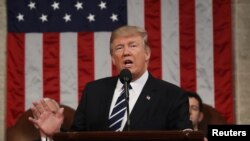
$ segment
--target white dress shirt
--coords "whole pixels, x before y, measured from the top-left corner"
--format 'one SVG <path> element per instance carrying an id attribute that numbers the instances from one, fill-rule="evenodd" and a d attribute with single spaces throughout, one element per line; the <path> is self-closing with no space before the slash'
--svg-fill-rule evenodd
<path id="1" fill-rule="evenodd" d="M 136 81 L 130 82 L 132 89 L 129 90 L 129 113 L 131 113 L 136 102 L 149 76 L 148 71 L 144 71 L 146 72 L 138 79 Z M 115 91 L 113 97 L 110 109 L 109 115 L 110 117 L 113 108 L 116 102 L 122 91 L 123 84 L 118 79 Z M 127 119 L 127 112 L 125 112 L 124 118 L 122 122 L 121 129 L 120 127 L 119 131 L 122 131 L 125 126 Z"/>
<path id="2" fill-rule="evenodd" d="M 53 139 L 48 137 L 41 137 L 41 141 L 53 141 Z"/>

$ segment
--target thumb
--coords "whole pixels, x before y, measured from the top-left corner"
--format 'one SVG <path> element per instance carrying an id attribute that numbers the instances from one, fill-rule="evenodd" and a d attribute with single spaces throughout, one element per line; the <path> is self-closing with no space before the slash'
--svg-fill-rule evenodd
<path id="1" fill-rule="evenodd" d="M 64 110 L 64 108 L 62 106 L 59 110 L 59 113 L 62 114 L 63 114 Z"/>
<path id="2" fill-rule="evenodd" d="M 28 120 L 32 122 L 33 124 L 37 124 L 36 118 L 35 120 L 33 117 L 28 117 Z"/>
<path id="3" fill-rule="evenodd" d="M 58 111 L 56 115 L 59 117 L 63 116 L 64 108 L 62 106 Z"/>

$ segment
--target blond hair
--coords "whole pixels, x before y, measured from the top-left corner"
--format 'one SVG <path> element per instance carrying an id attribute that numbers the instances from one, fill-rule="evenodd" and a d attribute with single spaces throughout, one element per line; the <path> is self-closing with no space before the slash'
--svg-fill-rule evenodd
<path id="1" fill-rule="evenodd" d="M 135 26 L 131 26 L 125 25 L 127 26 L 123 26 L 116 29 L 112 32 L 110 39 L 110 54 L 112 54 L 112 44 L 115 39 L 119 37 L 128 37 L 132 36 L 139 35 L 143 38 L 145 48 L 149 48 L 148 40 L 148 36 L 147 32 L 143 29 L 139 27 Z"/>

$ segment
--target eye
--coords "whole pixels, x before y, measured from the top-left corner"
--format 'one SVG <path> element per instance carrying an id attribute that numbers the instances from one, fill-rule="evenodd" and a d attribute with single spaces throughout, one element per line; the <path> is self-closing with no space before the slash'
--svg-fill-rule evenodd
<path id="1" fill-rule="evenodd" d="M 199 107 L 194 105 L 193 105 L 189 107 L 191 108 L 190 109 L 194 111 L 199 111 Z"/>
<path id="2" fill-rule="evenodd" d="M 123 46 L 120 45 L 115 47 L 115 51 L 117 51 L 123 49 Z"/>
<path id="3" fill-rule="evenodd" d="M 138 44 L 132 43 L 134 44 L 130 44 L 129 47 L 133 48 L 138 46 L 136 45 Z"/>

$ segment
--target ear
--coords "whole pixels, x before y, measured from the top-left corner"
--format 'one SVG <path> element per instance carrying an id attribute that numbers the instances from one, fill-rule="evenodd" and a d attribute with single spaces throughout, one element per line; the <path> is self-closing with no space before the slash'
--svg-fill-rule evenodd
<path id="1" fill-rule="evenodd" d="M 148 62 L 151 56 L 151 51 L 149 47 L 146 48 L 145 57 Z"/>
<path id="2" fill-rule="evenodd" d="M 202 121 L 204 116 L 203 112 L 200 112 L 199 115 L 199 119 L 198 119 L 200 123 Z"/>
<path id="3" fill-rule="evenodd" d="M 115 67 L 115 60 L 113 56 L 114 55 L 111 55 L 112 63 Z"/>

